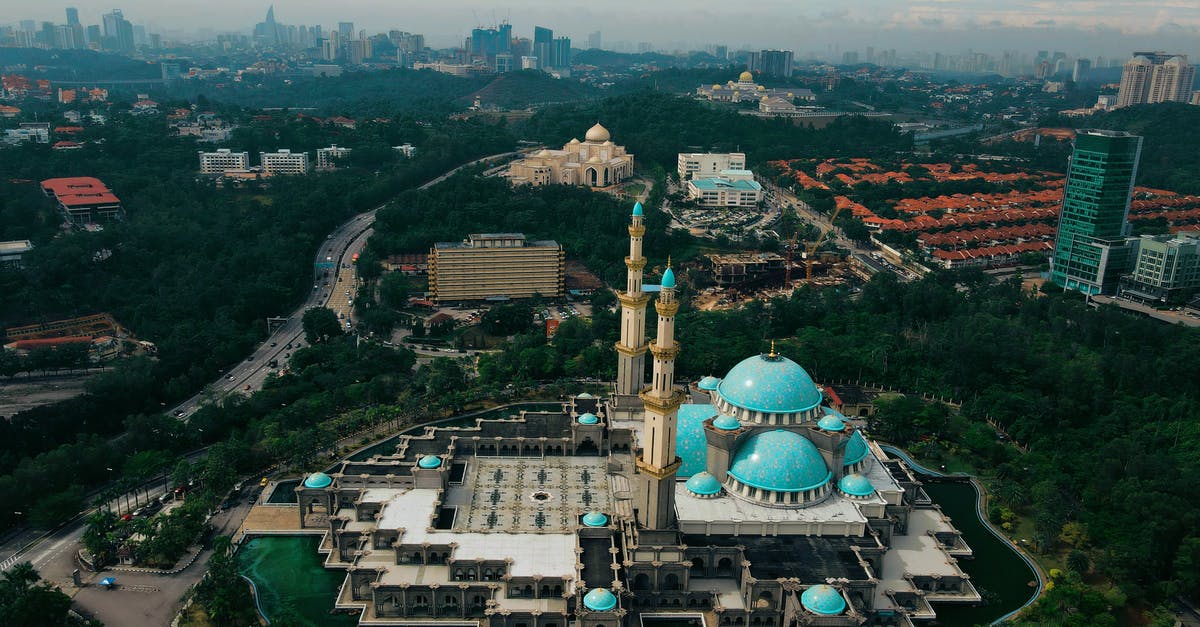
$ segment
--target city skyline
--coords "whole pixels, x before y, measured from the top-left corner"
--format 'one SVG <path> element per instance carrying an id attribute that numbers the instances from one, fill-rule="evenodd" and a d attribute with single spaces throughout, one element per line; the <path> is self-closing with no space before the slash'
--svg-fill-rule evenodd
<path id="1" fill-rule="evenodd" d="M 1073 55 L 1125 57 L 1134 49 L 1165 48 L 1200 57 L 1200 6 L 1171 1 L 1150 4 L 1127 2 L 1023 2 L 996 9 L 975 0 L 936 0 L 898 4 L 867 0 L 852 3 L 812 2 L 801 8 L 773 0 L 755 3 L 754 11 L 705 0 L 689 4 L 685 13 L 671 2 L 656 3 L 651 10 L 630 0 L 612 0 L 604 12 L 568 7 L 546 7 L 528 0 L 517 0 L 502 8 L 481 7 L 457 0 L 445 2 L 437 13 L 413 14 L 376 0 L 335 7 L 307 0 L 274 3 L 279 23 L 334 25 L 342 21 L 373 25 L 370 30 L 400 29 L 425 33 L 431 47 L 458 46 L 474 27 L 509 20 L 515 36 L 531 37 L 535 25 L 546 25 L 583 43 L 594 30 L 604 32 L 607 45 L 648 42 L 663 50 L 701 49 L 708 44 L 725 44 L 732 49 L 772 47 L 795 50 L 798 58 L 831 57 L 869 46 L 907 51 L 945 51 L 968 50 L 996 53 L 1008 50 L 1056 49 Z M 201 16 L 184 15 L 158 3 L 133 0 L 117 3 L 131 21 L 173 38 L 203 40 L 220 32 L 246 32 L 264 17 L 272 2 L 246 3 L 215 0 Z M 63 23 L 67 7 L 77 8 L 83 24 L 97 24 L 113 4 L 88 0 L 55 6 L 19 7 L 7 1 L 12 26 L 24 19 Z M 615 17 L 637 14 L 638 20 Z M 628 4 L 630 11 L 614 10 Z"/>

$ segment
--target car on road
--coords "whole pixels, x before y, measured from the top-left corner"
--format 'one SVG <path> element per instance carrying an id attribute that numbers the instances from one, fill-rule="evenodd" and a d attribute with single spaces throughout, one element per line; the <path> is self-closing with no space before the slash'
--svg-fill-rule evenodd
<path id="1" fill-rule="evenodd" d="M 173 414 L 177 417 L 183 417 L 184 415 L 184 411 L 182 410 L 176 410 Z"/>
<path id="2" fill-rule="evenodd" d="M 270 345 L 270 347 L 275 347 L 277 346 L 277 342 L 271 342 Z"/>
<path id="3" fill-rule="evenodd" d="M 234 379 L 234 375 L 232 374 L 228 374 L 226 377 L 227 380 L 232 380 Z"/>

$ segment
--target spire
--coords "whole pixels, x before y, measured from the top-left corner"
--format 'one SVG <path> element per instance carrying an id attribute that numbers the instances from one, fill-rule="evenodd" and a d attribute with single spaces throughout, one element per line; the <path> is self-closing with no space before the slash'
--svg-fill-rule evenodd
<path id="1" fill-rule="evenodd" d="M 771 348 L 768 357 L 773 359 L 778 357 L 776 350 L 775 344 L 775 340 L 771 340 Z"/>

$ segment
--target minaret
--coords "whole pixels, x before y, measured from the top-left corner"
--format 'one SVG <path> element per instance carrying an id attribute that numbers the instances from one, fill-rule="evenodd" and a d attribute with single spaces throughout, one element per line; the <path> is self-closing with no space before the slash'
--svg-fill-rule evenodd
<path id="1" fill-rule="evenodd" d="M 649 346 L 654 359 L 652 383 L 650 389 L 640 394 L 646 411 L 641 434 L 641 455 L 637 460 L 637 467 L 641 480 L 640 521 L 644 527 L 652 529 L 669 529 L 675 524 L 674 500 L 675 476 L 682 462 L 674 453 L 677 428 L 677 412 L 684 399 L 684 394 L 673 386 L 674 361 L 680 349 L 674 338 L 675 319 L 679 306 L 675 298 L 675 278 L 669 262 L 661 282 L 661 293 L 655 305 L 658 316 L 657 336 Z"/>
<path id="2" fill-rule="evenodd" d="M 634 395 L 639 393 L 644 383 L 645 354 L 647 349 L 645 334 L 646 307 L 649 298 L 642 290 L 643 271 L 646 261 L 642 254 L 642 243 L 645 230 L 642 205 L 639 201 L 634 206 L 628 231 L 630 236 L 630 255 L 624 259 L 628 270 L 626 290 L 617 294 L 622 308 L 620 341 L 615 345 L 618 352 L 618 369 L 615 392 L 619 395 Z"/>

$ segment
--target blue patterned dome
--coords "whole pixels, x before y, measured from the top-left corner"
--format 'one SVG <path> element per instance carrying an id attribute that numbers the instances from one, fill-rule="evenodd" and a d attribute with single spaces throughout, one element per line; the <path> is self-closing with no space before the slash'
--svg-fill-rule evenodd
<path id="1" fill-rule="evenodd" d="M 730 431 L 738 429 L 741 427 L 740 421 L 735 417 L 727 415 L 720 415 L 713 422 L 713 426 L 719 429 Z"/>
<path id="2" fill-rule="evenodd" d="M 845 423 L 841 417 L 832 414 L 829 414 L 820 419 L 817 424 L 818 427 L 824 430 L 831 431 L 843 431 L 846 427 Z"/>
<path id="3" fill-rule="evenodd" d="M 801 492 L 820 487 L 830 480 L 831 474 L 827 469 L 819 451 L 813 443 L 797 433 L 781 430 L 773 430 L 756 434 L 745 440 L 738 448 L 728 472 L 734 478 L 751 487 L 780 492 Z"/>
<path id="4" fill-rule="evenodd" d="M 718 393 L 725 401 L 740 408 L 767 413 L 794 413 L 810 410 L 822 403 L 822 394 L 806 371 L 790 359 L 780 356 L 757 355 L 746 359 L 734 366 L 720 383 Z"/>
<path id="5" fill-rule="evenodd" d="M 868 454 L 868 446 L 865 439 L 858 430 L 855 430 L 845 445 L 843 465 L 847 466 L 855 464 L 863 460 Z"/>
<path id="6" fill-rule="evenodd" d="M 608 611 L 614 609 L 617 604 L 617 599 L 610 591 L 604 588 L 595 588 L 588 592 L 584 597 L 583 601 L 586 608 L 595 611 Z"/>
<path id="7" fill-rule="evenodd" d="M 691 493 L 701 496 L 709 496 L 717 494 L 723 489 L 720 482 L 712 475 L 706 471 L 702 471 L 692 476 L 686 481 L 685 486 Z"/>
<path id="8" fill-rule="evenodd" d="M 841 491 L 849 496 L 864 497 L 872 495 L 875 492 L 873 486 L 865 476 L 857 473 L 853 473 L 844 476 L 839 482 L 838 486 Z"/>
<path id="9" fill-rule="evenodd" d="M 676 288 L 676 283 L 674 273 L 672 269 L 668 266 L 663 275 L 661 281 L 661 287 L 666 288 Z"/>
<path id="10" fill-rule="evenodd" d="M 596 397 L 587 392 L 582 392 L 575 397 L 578 399 L 593 399 Z"/>
<path id="11" fill-rule="evenodd" d="M 582 519 L 583 524 L 589 527 L 604 527 L 608 522 L 608 517 L 603 513 L 596 511 L 591 511 L 584 515 Z"/>
<path id="12" fill-rule="evenodd" d="M 702 390 L 709 391 L 716 390 L 721 380 L 712 376 L 705 376 L 697 383 L 697 387 Z"/>
<path id="13" fill-rule="evenodd" d="M 418 467 L 425 469 L 432 469 L 440 467 L 443 461 L 439 457 L 432 455 L 425 455 L 418 462 Z"/>
<path id="14" fill-rule="evenodd" d="M 677 412 L 676 453 L 682 462 L 676 476 L 682 479 L 705 470 L 707 461 L 707 440 L 703 422 L 718 415 L 715 408 L 707 404 L 683 404 Z"/>
<path id="15" fill-rule="evenodd" d="M 643 216 L 644 212 L 642 204 L 636 201 L 632 211 L 632 216 Z"/>
<path id="16" fill-rule="evenodd" d="M 331 477 L 325 473 L 321 472 L 315 472 L 306 477 L 303 483 L 304 487 L 311 488 L 324 488 L 329 486 L 333 481 Z"/>
<path id="17" fill-rule="evenodd" d="M 816 614 L 829 616 L 843 613 L 846 609 L 846 604 L 844 599 L 837 589 L 827 584 L 819 584 L 808 588 L 801 595 L 801 603 L 806 610 Z"/>
<path id="18" fill-rule="evenodd" d="M 599 418 L 595 415 L 589 412 L 590 413 L 585 413 L 579 416 L 577 420 L 579 424 L 588 425 L 594 425 L 599 422 Z"/>

